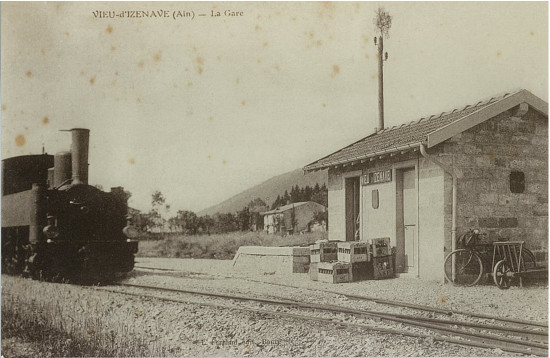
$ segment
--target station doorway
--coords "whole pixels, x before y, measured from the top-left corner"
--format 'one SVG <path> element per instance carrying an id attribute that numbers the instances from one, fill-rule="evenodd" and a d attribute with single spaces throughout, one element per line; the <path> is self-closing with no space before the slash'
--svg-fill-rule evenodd
<path id="1" fill-rule="evenodd" d="M 345 178 L 345 208 L 346 230 L 346 241 L 358 241 L 360 238 L 360 234 L 359 230 L 360 226 L 360 177 Z"/>
<path id="2" fill-rule="evenodd" d="M 396 271 L 400 273 L 412 273 L 417 271 L 417 250 L 418 246 L 417 223 L 417 214 L 418 210 L 417 199 L 417 192 L 415 176 L 416 174 L 415 168 L 396 169 L 397 192 L 396 199 L 397 197 L 396 207 L 397 211 L 396 216 L 397 221 L 396 234 Z"/>

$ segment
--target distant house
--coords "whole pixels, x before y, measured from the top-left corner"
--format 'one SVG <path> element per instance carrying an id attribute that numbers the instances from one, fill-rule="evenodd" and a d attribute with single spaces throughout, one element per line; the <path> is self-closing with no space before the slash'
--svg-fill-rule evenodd
<path id="1" fill-rule="evenodd" d="M 251 231 L 262 231 L 264 227 L 264 223 L 262 215 L 262 213 L 270 209 L 266 206 L 256 206 L 249 209 L 250 213 L 249 226 Z"/>
<path id="2" fill-rule="evenodd" d="M 312 201 L 306 202 L 299 202 L 286 205 L 273 210 L 262 213 L 263 218 L 264 230 L 265 231 L 271 234 L 276 233 L 289 233 L 310 231 L 310 227 L 314 220 L 314 216 L 316 212 L 325 212 L 327 207 Z"/>

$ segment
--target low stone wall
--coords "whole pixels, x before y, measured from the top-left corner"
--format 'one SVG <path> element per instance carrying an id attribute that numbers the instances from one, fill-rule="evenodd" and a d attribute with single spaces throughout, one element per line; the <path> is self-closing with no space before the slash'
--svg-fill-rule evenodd
<path id="1" fill-rule="evenodd" d="M 307 273 L 309 268 L 309 257 L 310 252 L 309 247 L 274 247 L 252 246 L 241 246 L 237 252 L 233 260 L 232 265 L 233 270 L 245 272 L 264 274 L 281 273 L 279 274 L 298 273 Z"/>

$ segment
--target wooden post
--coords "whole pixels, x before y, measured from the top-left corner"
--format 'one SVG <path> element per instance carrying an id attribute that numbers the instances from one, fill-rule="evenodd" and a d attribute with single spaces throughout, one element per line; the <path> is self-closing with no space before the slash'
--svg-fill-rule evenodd
<path id="1" fill-rule="evenodd" d="M 383 35 L 379 36 L 378 53 L 378 72 L 379 94 L 378 104 L 379 108 L 379 119 L 378 130 L 384 130 L 384 106 L 383 83 L 383 60 L 384 62 L 383 53 Z"/>

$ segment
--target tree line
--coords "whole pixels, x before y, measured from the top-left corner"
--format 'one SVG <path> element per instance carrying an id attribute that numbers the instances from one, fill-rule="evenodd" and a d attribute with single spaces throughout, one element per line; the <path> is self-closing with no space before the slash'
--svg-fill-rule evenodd
<path id="1" fill-rule="evenodd" d="M 159 191 L 153 192 L 151 200 L 151 210 L 147 213 L 139 213 L 134 220 L 135 224 L 144 232 L 166 231 L 173 232 L 182 232 L 190 235 L 223 233 L 239 231 L 247 231 L 263 227 L 263 218 L 260 213 L 285 205 L 305 201 L 314 201 L 327 207 L 328 201 L 328 191 L 325 184 L 321 186 L 317 184 L 313 187 L 308 186 L 304 187 L 293 186 L 289 194 L 287 189 L 283 195 L 278 195 L 270 207 L 262 198 L 257 198 L 251 201 L 242 209 L 234 213 L 217 213 L 213 215 L 199 216 L 191 210 L 178 210 L 175 215 L 165 219 L 169 215 L 170 209 L 163 194 Z M 316 213 L 315 219 L 319 221 L 328 219 L 326 213 Z"/>
<path id="2" fill-rule="evenodd" d="M 293 186 L 289 194 L 287 189 L 282 196 L 278 195 L 274 202 L 272 203 L 271 208 L 272 210 L 281 206 L 298 202 L 313 201 L 325 206 L 328 206 L 328 190 L 324 182 L 321 187 L 317 182 L 313 188 L 308 185 L 304 187 L 300 187 L 297 185 Z"/>

